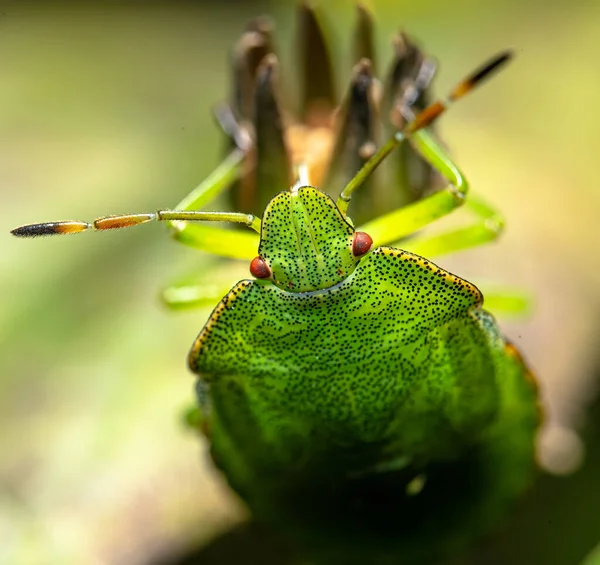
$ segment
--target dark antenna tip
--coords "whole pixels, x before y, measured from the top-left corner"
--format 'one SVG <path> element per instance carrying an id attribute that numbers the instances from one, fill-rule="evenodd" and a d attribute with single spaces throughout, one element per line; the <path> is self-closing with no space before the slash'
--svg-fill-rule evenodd
<path id="1" fill-rule="evenodd" d="M 87 222 L 71 221 L 67 221 L 63 222 L 51 222 L 25 225 L 14 229 L 10 232 L 13 236 L 25 238 L 31 238 L 63 234 L 78 233 L 86 230 L 92 227 Z"/>
<path id="2" fill-rule="evenodd" d="M 470 78 L 474 85 L 480 82 L 485 78 L 500 68 L 512 59 L 514 55 L 512 50 L 505 50 L 494 57 L 487 63 L 473 73 Z"/>
<path id="3" fill-rule="evenodd" d="M 33 224 L 18 227 L 9 232 L 14 236 L 22 238 L 29 238 L 46 236 L 50 235 L 54 235 L 57 233 L 55 225 L 51 224 Z"/>
<path id="4" fill-rule="evenodd" d="M 506 50 L 501 52 L 473 72 L 458 85 L 453 89 L 449 96 L 450 101 L 457 100 L 472 90 L 513 58 L 514 54 L 513 50 Z"/>

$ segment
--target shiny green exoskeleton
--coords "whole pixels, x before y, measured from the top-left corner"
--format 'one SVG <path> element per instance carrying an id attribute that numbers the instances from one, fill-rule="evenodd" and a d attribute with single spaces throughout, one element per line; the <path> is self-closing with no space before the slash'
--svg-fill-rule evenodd
<path id="1" fill-rule="evenodd" d="M 502 227 L 498 214 L 481 200 L 467 195 L 468 186 L 461 172 L 424 128 L 510 56 L 504 52 L 456 86 L 446 100 L 434 102 L 378 150 L 344 188 L 337 201 L 308 183 L 309 168 L 298 162 L 298 180 L 290 190 L 277 194 L 268 204 L 261 220 L 252 214 L 197 211 L 239 177 L 243 148 L 236 149 L 217 171 L 182 202 L 179 210 L 98 218 L 93 224 L 74 221 L 33 224 L 14 229 L 12 234 L 23 237 L 119 228 L 157 220 L 168 221 L 178 241 L 228 257 L 251 259 L 250 271 L 254 278 L 238 282 L 218 304 L 190 351 L 189 363 L 197 378 L 199 409 L 195 422 L 210 440 L 213 459 L 258 519 L 285 534 L 303 551 L 322 564 L 426 564 L 438 562 L 496 524 L 531 481 L 535 468 L 535 437 L 540 417 L 535 383 L 516 349 L 503 338 L 493 317 L 483 309 L 483 294 L 474 286 L 422 257 L 471 247 L 495 238 Z M 391 151 L 406 141 L 448 182 L 446 187 L 415 203 L 387 213 L 356 229 L 346 213 L 352 194 Z M 470 226 L 432 236 L 413 233 L 465 203 L 478 219 Z M 204 289 L 182 286 L 168 290 L 164 299 L 175 308 L 211 299 Z M 222 221 L 244 223 L 256 232 L 228 231 L 200 223 Z"/>
<path id="2" fill-rule="evenodd" d="M 534 466 L 534 435 L 539 421 L 535 387 L 515 349 L 503 339 L 492 316 L 482 309 L 482 296 L 476 287 L 419 256 L 391 247 L 378 247 L 358 256 L 352 253 L 355 231 L 329 197 L 313 187 L 277 194 L 265 211 L 259 253 L 270 272 L 268 279 L 240 281 L 218 305 L 190 352 L 189 366 L 200 375 L 198 392 L 214 459 L 260 520 L 284 524 L 335 562 L 342 554 L 357 555 L 357 562 L 368 562 L 376 556 L 425 556 L 461 543 L 461 537 L 484 529 L 529 483 Z"/>

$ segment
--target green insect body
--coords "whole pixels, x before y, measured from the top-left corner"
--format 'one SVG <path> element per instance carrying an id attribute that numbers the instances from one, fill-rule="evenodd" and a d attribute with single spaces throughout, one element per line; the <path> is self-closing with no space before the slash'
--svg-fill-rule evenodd
<path id="1" fill-rule="evenodd" d="M 428 106 L 383 145 L 344 188 L 336 202 L 306 181 L 308 167 L 298 164 L 298 182 L 269 201 L 261 220 L 252 214 L 198 211 L 242 176 L 243 149 L 239 148 L 176 209 L 98 218 L 93 223 L 69 221 L 24 225 L 12 231 L 15 236 L 28 237 L 120 228 L 157 220 L 168 222 L 178 241 L 222 256 L 250 260 L 253 279 L 239 281 L 218 304 L 190 351 L 189 366 L 197 374 L 198 426 L 208 437 L 215 462 L 258 519 L 281 531 L 318 562 L 326 564 L 434 564 L 492 528 L 530 483 L 535 471 L 535 436 L 541 419 L 535 383 L 517 350 L 503 338 L 493 317 L 483 309 L 483 294 L 472 284 L 444 270 L 421 256 L 473 247 L 497 237 L 500 223 L 496 211 L 475 197 L 465 198 L 469 187 L 461 172 L 426 129 L 448 107 L 511 57 L 504 52 L 457 85 L 446 98 Z M 347 214 L 351 196 L 392 151 L 406 142 L 448 183 L 446 187 L 410 205 L 387 212 L 356 229 Z M 464 204 L 478 218 L 471 226 L 435 235 L 412 234 Z M 172 307 L 193 306 L 210 298 L 203 288 L 172 287 L 164 298 Z M 209 226 L 203 222 L 245 223 L 255 234 Z"/>
<path id="2" fill-rule="evenodd" d="M 375 562 L 375 557 L 430 557 L 462 543 L 462 537 L 484 532 L 529 483 L 534 467 L 534 437 L 539 419 L 535 386 L 515 349 L 503 339 L 492 316 L 482 309 L 482 296 L 476 287 L 419 256 L 389 247 L 378 247 L 357 258 L 351 253 L 354 230 L 330 198 L 314 187 L 278 194 L 265 211 L 259 253 L 272 272 L 269 280 L 242 280 L 220 302 L 192 348 L 189 358 L 190 368 L 200 375 L 198 394 L 214 460 L 259 519 L 290 530 L 316 552 L 336 560 L 348 554 Z M 426 481 L 420 493 L 412 495 L 407 489 L 416 476 Z"/>

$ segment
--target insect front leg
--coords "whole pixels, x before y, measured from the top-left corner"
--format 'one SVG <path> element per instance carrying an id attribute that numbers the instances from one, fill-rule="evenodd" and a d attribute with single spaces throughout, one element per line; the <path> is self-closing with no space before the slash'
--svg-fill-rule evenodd
<path id="1" fill-rule="evenodd" d="M 191 247 L 224 257 L 249 261 L 255 256 L 259 241 L 257 232 L 235 231 L 198 223 L 178 220 L 169 222 L 173 237 L 178 241 Z M 170 308 L 176 310 L 211 306 L 223 297 L 231 287 L 231 280 L 227 277 L 222 277 L 220 268 L 211 273 L 212 279 L 205 281 L 192 280 L 188 278 L 166 288 L 162 293 L 162 300 Z M 185 198 L 176 208 L 185 211 L 194 211 L 203 206 L 230 185 L 236 179 L 243 155 L 235 150 L 215 172 Z"/>
<path id="2" fill-rule="evenodd" d="M 513 286 L 500 284 L 494 281 L 476 279 L 472 281 L 482 293 L 484 297 L 484 304 L 486 309 L 503 317 L 519 317 L 528 315 L 530 312 L 534 303 L 534 299 L 529 291 Z"/>
<path id="3" fill-rule="evenodd" d="M 249 232 L 231 231 L 200 224 L 181 221 L 169 222 L 174 239 L 191 247 L 230 258 L 251 260 L 254 256 L 258 245 L 257 234 Z M 165 305 L 174 310 L 179 310 L 212 306 L 226 294 L 231 287 L 231 282 L 228 277 L 219 276 L 217 280 L 201 281 L 187 279 L 169 286 L 162 291 L 161 297 Z M 245 154 L 238 146 L 212 174 L 178 204 L 177 209 L 192 211 L 199 209 L 220 194 L 238 178 Z"/>
<path id="4" fill-rule="evenodd" d="M 250 260 L 254 257 L 258 242 L 258 234 L 246 232 L 225 230 L 217 227 L 183 221 L 168 221 L 172 235 L 176 240 L 191 247 L 224 257 Z M 238 179 L 245 154 L 241 148 L 235 148 L 218 168 L 176 206 L 176 210 L 189 211 L 196 211 L 212 201 Z"/>
<path id="5" fill-rule="evenodd" d="M 162 293 L 161 297 L 166 306 L 174 310 L 180 310 L 193 308 L 210 307 L 214 306 L 231 288 L 231 280 L 225 280 L 220 282 L 201 284 L 178 284 L 167 287 Z"/>
<path id="6" fill-rule="evenodd" d="M 211 308 L 223 298 L 230 290 L 234 281 L 240 280 L 240 263 L 216 260 L 203 266 L 201 273 L 197 270 L 188 276 L 181 277 L 162 291 L 161 298 L 164 304 L 172 310 L 183 310 L 195 308 Z"/>
<path id="7" fill-rule="evenodd" d="M 429 258 L 468 249 L 496 240 L 503 231 L 504 223 L 504 218 L 496 209 L 478 197 L 470 195 L 464 204 L 476 217 L 475 222 L 471 225 L 461 228 L 444 231 L 432 236 L 422 235 L 406 240 L 394 242 L 392 246 Z M 496 313 L 512 316 L 519 316 L 527 314 L 531 308 L 532 298 L 528 293 L 518 288 L 502 286 L 492 282 L 477 280 L 473 281 L 484 295 L 486 308 Z"/>
<path id="8" fill-rule="evenodd" d="M 174 230 L 173 237 L 178 241 L 194 248 L 223 257 L 250 261 L 255 257 L 259 242 L 259 237 L 257 233 L 228 230 L 216 227 L 182 221 L 172 222 Z"/>
<path id="9" fill-rule="evenodd" d="M 465 203 L 469 187 L 465 177 L 442 147 L 426 131 L 422 130 L 413 134 L 410 139 L 421 154 L 433 167 L 441 173 L 448 183 L 444 188 L 419 201 L 388 213 L 367 223 L 359 228 L 371 236 L 375 245 L 389 245 L 413 234 L 435 220 L 448 214 Z"/>
<path id="10" fill-rule="evenodd" d="M 415 203 L 391 212 L 357 228 L 366 232 L 373 238 L 375 245 L 390 245 L 429 258 L 475 247 L 497 239 L 503 231 L 504 219 L 499 211 L 481 198 L 468 193 L 468 183 L 458 168 L 447 154 L 426 131 L 422 130 L 413 135 L 410 139 L 426 160 L 438 169 L 448 181 L 448 185 L 440 191 Z M 531 305 L 531 297 L 520 289 L 501 287 L 483 282 L 477 282 L 485 297 L 486 307 L 498 313 L 520 316 L 527 312 Z M 439 218 L 444 217 L 462 204 L 470 211 L 475 219 L 473 223 L 465 227 L 452 229 L 433 235 L 417 235 L 408 239 L 404 239 Z"/>
<path id="11" fill-rule="evenodd" d="M 405 241 L 392 243 L 392 245 L 425 257 L 432 257 L 464 250 L 493 241 L 499 237 L 504 227 L 504 219 L 501 213 L 478 196 L 470 195 L 465 202 L 465 206 L 475 217 L 474 223 L 466 227 L 448 230 L 432 236 L 420 235 Z"/>
<path id="12" fill-rule="evenodd" d="M 250 261 L 255 257 L 259 242 L 258 233 L 235 230 L 229 230 L 199 223 L 182 221 L 175 221 L 171 224 L 176 231 L 173 236 L 180 242 L 195 248 L 223 257 Z M 214 269 L 203 269 L 203 273 L 209 273 L 207 277 L 203 280 L 196 276 L 192 278 L 188 277 L 164 289 L 161 297 L 166 306 L 174 310 L 178 310 L 213 306 L 218 301 L 231 289 L 232 279 L 227 272 L 223 275 L 223 264 L 218 267 Z"/>
<path id="13" fill-rule="evenodd" d="M 445 188 L 411 205 L 397 209 L 365 224 L 361 229 L 369 233 L 376 245 L 391 244 L 414 233 L 436 219 L 449 213 L 464 203 L 468 190 L 468 185 L 464 176 L 446 152 L 425 129 L 435 121 L 455 102 L 470 92 L 487 77 L 505 64 L 512 56 L 509 50 L 501 53 L 473 72 L 454 87 L 444 99 L 439 99 L 422 110 L 401 130 L 395 133 L 363 166 L 344 188 L 337 200 L 338 209 L 345 215 L 353 194 L 385 159 L 394 150 L 408 139 L 429 165 L 440 173 L 448 183 Z M 490 212 L 482 209 L 481 213 L 488 216 Z"/>

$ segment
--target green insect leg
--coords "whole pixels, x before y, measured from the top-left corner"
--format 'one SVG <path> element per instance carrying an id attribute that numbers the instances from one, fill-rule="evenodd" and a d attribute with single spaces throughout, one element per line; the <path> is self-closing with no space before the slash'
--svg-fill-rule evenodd
<path id="1" fill-rule="evenodd" d="M 257 233 L 230 230 L 198 224 L 192 224 L 184 222 L 171 222 L 175 231 L 173 237 L 179 242 L 192 247 L 218 256 L 249 261 L 255 257 L 259 242 L 259 237 Z"/>
<path id="2" fill-rule="evenodd" d="M 183 244 L 224 257 L 250 260 L 255 256 L 258 245 L 258 234 L 250 232 L 232 231 L 216 227 L 179 220 L 168 222 L 174 238 Z M 185 211 L 195 211 L 206 205 L 224 191 L 239 177 L 244 154 L 242 150 L 236 148 L 212 174 L 178 204 L 175 209 Z M 225 221 L 235 221 L 229 219 Z"/>
<path id="3" fill-rule="evenodd" d="M 429 258 L 465 250 L 496 240 L 502 233 L 504 226 L 504 219 L 499 211 L 477 196 L 470 195 L 465 202 L 465 207 L 475 215 L 475 222 L 470 226 L 445 231 L 431 236 L 421 235 L 406 240 L 393 243 L 392 246 Z M 529 293 L 517 288 L 504 286 L 493 282 L 477 280 L 473 281 L 482 292 L 485 298 L 485 307 L 493 312 L 507 316 L 519 316 L 526 315 L 531 309 L 532 298 Z"/>
<path id="4" fill-rule="evenodd" d="M 232 280 L 225 280 L 212 283 L 208 282 L 201 284 L 188 282 L 184 282 L 167 287 L 162 293 L 161 297 L 165 305 L 174 310 L 180 310 L 207 307 L 213 307 L 231 288 L 232 284 Z"/>
<path id="5" fill-rule="evenodd" d="M 189 429 L 198 432 L 203 432 L 203 427 L 204 417 L 200 409 L 195 405 L 191 405 L 181 411 L 181 421 L 184 426 Z"/>
<path id="6" fill-rule="evenodd" d="M 534 300 L 531 294 L 525 290 L 512 286 L 500 284 L 494 281 L 481 280 L 472 281 L 482 293 L 484 297 L 484 303 L 485 309 L 502 316 L 503 318 L 510 317 L 520 317 L 528 315 L 531 311 Z"/>
<path id="7" fill-rule="evenodd" d="M 387 245 L 413 234 L 435 220 L 448 214 L 465 203 L 465 198 L 468 192 L 468 184 L 463 175 L 441 146 L 426 131 L 422 130 L 411 136 L 410 140 L 425 159 L 448 180 L 448 184 L 443 189 L 419 201 L 386 214 L 363 225 L 359 229 L 368 233 L 373 239 L 375 245 Z"/>
<path id="8" fill-rule="evenodd" d="M 493 241 L 499 237 L 504 227 L 504 220 L 501 214 L 495 209 L 478 197 L 471 195 L 465 202 L 465 206 L 476 216 L 475 222 L 471 225 L 463 228 L 453 229 L 431 236 L 417 236 L 408 240 L 393 243 L 392 246 L 426 257 L 433 257 L 460 251 L 474 247 Z"/>
<path id="9" fill-rule="evenodd" d="M 213 172 L 184 198 L 176 207 L 176 209 L 183 210 L 198 210 L 218 196 L 236 180 L 237 180 L 240 174 L 240 166 L 244 158 L 243 151 L 235 148 Z"/>
<path id="10" fill-rule="evenodd" d="M 425 130 L 414 133 L 410 140 L 428 162 L 438 170 L 450 183 L 442 190 L 418 202 L 391 212 L 372 221 L 358 228 L 370 234 L 376 245 L 389 245 L 429 258 L 472 248 L 493 241 L 499 237 L 504 227 L 504 218 L 499 211 L 479 197 L 471 195 L 467 198 L 468 184 L 461 172 L 446 153 Z M 517 316 L 525 314 L 530 309 L 531 301 L 529 295 L 517 289 L 483 283 L 476 284 L 484 294 L 486 308 L 501 314 Z M 434 235 L 418 235 L 409 239 L 404 239 L 435 220 L 448 214 L 463 204 L 473 215 L 475 222 L 465 227 L 448 230 Z"/>
<path id="11" fill-rule="evenodd" d="M 202 434 L 208 437 L 210 434 L 209 414 L 211 413 L 211 408 L 208 390 L 208 386 L 201 379 L 196 382 L 195 390 L 196 394 L 196 404 L 188 407 L 182 412 L 181 417 L 183 425 L 189 429 Z"/>
<path id="12" fill-rule="evenodd" d="M 258 234 L 248 231 L 234 231 L 194 222 L 177 220 L 168 222 L 175 240 L 192 247 L 223 257 L 246 260 L 250 260 L 255 256 L 258 245 Z M 212 306 L 226 294 L 231 287 L 232 281 L 225 277 L 218 276 L 217 280 L 199 281 L 196 275 L 169 286 L 162 292 L 161 297 L 166 306 L 174 310 L 179 310 Z M 193 212 L 204 206 L 218 196 L 239 177 L 241 164 L 245 156 L 241 149 L 235 149 L 215 171 L 177 205 L 177 210 Z M 221 268 L 213 270 L 220 273 Z"/>

